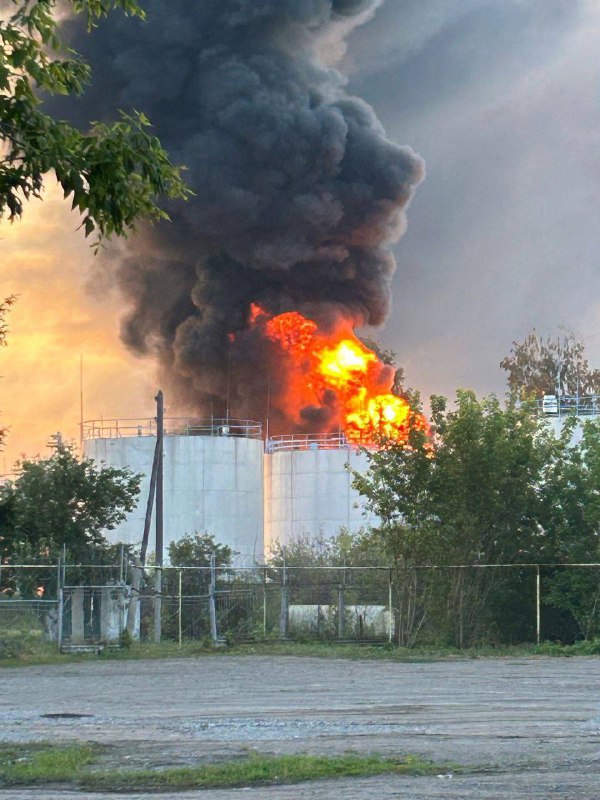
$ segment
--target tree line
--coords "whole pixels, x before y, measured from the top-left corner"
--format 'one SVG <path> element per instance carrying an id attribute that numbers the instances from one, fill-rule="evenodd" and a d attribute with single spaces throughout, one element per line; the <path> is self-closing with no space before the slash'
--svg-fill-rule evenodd
<path id="1" fill-rule="evenodd" d="M 435 619 L 430 635 L 461 647 L 481 641 L 531 641 L 534 622 L 534 584 L 529 564 L 562 565 L 597 562 L 600 525 L 600 421 L 583 422 L 580 441 L 574 442 L 575 429 L 581 424 L 575 417 L 566 420 L 558 437 L 541 417 L 513 399 L 503 404 L 495 396 L 478 400 L 472 391 L 459 391 L 452 409 L 445 398 L 432 398 L 432 436 L 414 429 L 407 448 L 391 443 L 367 454 L 370 469 L 363 475 L 354 474 L 354 485 L 382 522 L 364 535 L 368 543 L 392 562 L 397 576 L 397 639 L 408 644 Z M 600 595 L 600 571 L 550 567 L 544 568 L 545 636 L 569 641 L 600 635 L 600 614 L 596 612 Z M 420 567 L 472 565 L 470 569 L 424 570 Z M 505 569 L 483 569 L 485 565 L 514 565 Z"/>
<path id="2" fill-rule="evenodd" d="M 479 400 L 472 391 L 458 391 L 454 404 L 441 397 L 431 397 L 430 431 L 412 429 L 408 446 L 384 441 L 378 449 L 366 451 L 369 467 L 365 474 L 353 474 L 354 485 L 381 523 L 354 536 L 344 531 L 332 540 L 301 540 L 271 553 L 271 566 L 392 566 L 394 574 L 395 639 L 406 646 L 424 641 L 461 647 L 485 641 L 510 642 L 532 640 L 534 633 L 534 582 L 530 564 L 548 565 L 543 569 L 544 637 L 566 641 L 600 636 L 600 569 L 567 569 L 569 564 L 599 562 L 598 539 L 600 528 L 600 420 L 566 419 L 558 436 L 533 406 L 519 399 L 523 393 L 512 392 L 504 402 L 493 396 Z M 125 469 L 100 467 L 62 445 L 49 458 L 27 460 L 18 465 L 17 478 L 0 487 L 0 547 L 4 590 L 10 589 L 10 563 L 52 564 L 63 552 L 71 563 L 93 564 L 114 563 L 117 549 L 105 537 L 136 506 L 140 477 Z M 168 549 L 173 565 L 209 567 L 211 553 L 216 552 L 220 567 L 230 564 L 230 552 L 207 535 L 191 534 Z M 28 594 L 40 586 L 52 597 L 55 573 L 29 573 L 30 587 L 13 583 L 12 589 Z M 305 603 L 324 573 L 290 575 L 290 582 L 306 581 L 300 599 Z M 355 589 L 368 598 L 382 593 L 365 571 Z M 85 583 L 102 579 L 88 569 L 72 577 Z M 502 569 L 482 569 L 480 565 L 512 565 Z M 203 593 L 205 585 L 196 587 L 192 594 Z M 186 594 L 188 582 L 198 579 L 186 574 Z"/>

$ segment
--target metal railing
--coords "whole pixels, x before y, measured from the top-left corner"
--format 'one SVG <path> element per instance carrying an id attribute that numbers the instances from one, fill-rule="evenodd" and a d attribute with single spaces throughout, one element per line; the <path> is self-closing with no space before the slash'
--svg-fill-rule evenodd
<path id="1" fill-rule="evenodd" d="M 165 436 L 215 436 L 258 439 L 262 438 L 262 425 L 258 422 L 246 420 L 211 418 L 198 420 L 187 418 L 172 417 L 165 419 Z M 156 437 L 156 418 L 130 418 L 126 419 L 89 420 L 82 423 L 82 435 L 84 440 L 151 436 Z"/>
<path id="2" fill-rule="evenodd" d="M 274 436 L 269 438 L 266 442 L 266 453 L 272 453 L 282 451 L 305 450 L 321 450 L 326 449 L 335 450 L 350 449 L 359 445 L 349 441 L 343 432 L 333 433 L 297 434 Z"/>
<path id="3" fill-rule="evenodd" d="M 543 398 L 538 400 L 536 404 L 539 413 L 545 416 L 558 417 L 567 415 L 580 416 L 585 416 L 600 415 L 600 395 L 573 396 L 567 395 L 548 395 Z"/>

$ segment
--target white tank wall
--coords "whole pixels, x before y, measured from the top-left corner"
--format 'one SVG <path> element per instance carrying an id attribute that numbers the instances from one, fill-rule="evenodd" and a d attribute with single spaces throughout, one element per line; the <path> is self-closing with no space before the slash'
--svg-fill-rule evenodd
<path id="1" fill-rule="evenodd" d="M 219 544 L 228 545 L 236 552 L 235 563 L 242 564 L 263 560 L 263 444 L 262 440 L 232 437 L 192 436 L 167 436 L 164 440 L 164 556 L 166 561 L 168 544 L 186 534 L 196 532 L 213 534 Z M 144 474 L 137 508 L 114 530 L 106 534 L 111 542 L 140 543 L 142 538 L 151 471 L 156 439 L 150 436 L 88 439 L 84 444 L 85 456 L 110 466 L 131 468 L 135 472 Z M 148 552 L 154 549 L 154 514 Z"/>
<path id="2" fill-rule="evenodd" d="M 585 422 L 598 419 L 598 415 L 594 414 L 587 414 L 579 417 L 576 425 L 573 430 L 570 444 L 575 445 L 581 442 L 583 435 L 583 427 Z M 561 435 L 563 425 L 567 419 L 572 419 L 568 415 L 554 416 L 549 415 L 544 418 L 557 438 Z"/>
<path id="3" fill-rule="evenodd" d="M 364 452 L 342 449 L 309 449 L 305 450 L 284 450 L 265 455 L 265 551 L 276 542 L 284 544 L 301 536 L 322 534 L 328 537 L 336 535 L 342 527 L 353 533 L 364 527 L 377 524 L 377 517 L 366 512 L 364 499 L 352 487 L 352 475 L 345 465 L 358 472 L 366 472 L 369 462 Z"/>

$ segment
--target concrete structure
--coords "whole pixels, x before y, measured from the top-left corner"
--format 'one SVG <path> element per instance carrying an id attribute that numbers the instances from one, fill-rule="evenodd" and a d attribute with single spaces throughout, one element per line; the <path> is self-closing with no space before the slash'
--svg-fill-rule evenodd
<path id="1" fill-rule="evenodd" d="M 96 642 L 117 642 L 125 625 L 126 605 L 125 586 L 108 586 L 86 587 L 83 586 L 67 587 L 63 590 L 62 608 L 63 612 L 61 634 L 61 644 L 75 645 Z M 133 637 L 139 638 L 139 608 Z"/>
<path id="2" fill-rule="evenodd" d="M 166 419 L 165 423 L 164 454 L 164 547 L 166 560 L 169 543 L 194 532 L 213 534 L 218 543 L 230 546 L 234 552 L 234 563 L 241 565 L 263 559 L 263 444 L 260 425 L 244 422 L 214 420 L 192 424 L 184 420 Z M 153 419 L 85 423 L 84 428 L 84 454 L 98 462 L 115 467 L 126 467 L 144 475 L 138 506 L 118 528 L 108 534 L 109 540 L 139 543 L 142 538 L 151 471 L 156 439 Z M 153 526 L 148 550 L 152 552 L 154 532 Z"/>
<path id="3" fill-rule="evenodd" d="M 303 536 L 333 536 L 343 528 L 353 533 L 378 521 L 366 511 L 364 500 L 352 486 L 352 471 L 365 472 L 368 466 L 367 455 L 353 447 L 349 447 L 343 436 L 322 434 L 278 437 L 268 440 L 265 461 L 265 550 L 276 542 L 283 544 Z"/>

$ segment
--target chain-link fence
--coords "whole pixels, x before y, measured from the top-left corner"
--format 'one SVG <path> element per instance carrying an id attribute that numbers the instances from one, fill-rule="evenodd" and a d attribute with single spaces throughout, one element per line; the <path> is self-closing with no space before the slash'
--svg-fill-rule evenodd
<path id="1" fill-rule="evenodd" d="M 391 608 L 391 571 L 387 568 L 277 568 L 264 566 L 250 569 L 211 568 L 163 568 L 160 572 L 160 594 L 154 569 L 145 569 L 143 578 L 131 579 L 131 583 L 140 585 L 138 601 L 140 634 L 143 639 L 157 638 L 157 609 L 160 605 L 160 637 L 181 641 L 185 639 L 206 639 L 214 642 L 262 639 L 310 639 L 354 641 L 385 641 L 391 639 L 393 632 Z"/>
<path id="2" fill-rule="evenodd" d="M 45 641 L 57 642 L 59 637 L 58 626 L 59 611 L 57 601 L 47 600 L 26 600 L 0 599 L 0 658 L 14 658 L 25 650 L 34 648 L 40 643 Z"/>
<path id="3" fill-rule="evenodd" d="M 68 646 L 117 642 L 125 630 L 141 640 L 201 641 L 216 644 L 228 641 L 275 640 L 305 640 L 371 642 L 393 642 L 407 647 L 428 645 L 465 647 L 480 644 L 503 644 L 553 640 L 565 642 L 600 637 L 600 564 L 552 565 L 423 565 L 408 567 L 297 567 L 264 565 L 246 569 L 223 567 L 136 567 L 123 561 L 116 565 L 3 565 L 0 574 L 0 651 L 9 652 L 21 640 L 47 639 Z"/>

